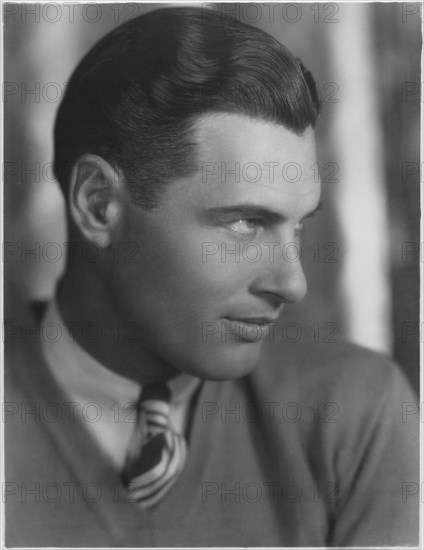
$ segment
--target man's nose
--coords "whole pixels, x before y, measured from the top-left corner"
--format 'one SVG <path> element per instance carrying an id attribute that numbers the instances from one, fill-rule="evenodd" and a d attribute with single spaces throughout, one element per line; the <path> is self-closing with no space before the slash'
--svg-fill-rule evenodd
<path id="1" fill-rule="evenodd" d="M 266 294 L 271 297 L 272 296 L 281 303 L 295 303 L 303 299 L 307 290 L 307 283 L 300 259 L 277 258 L 272 262 L 266 262 L 262 265 L 262 269 L 251 286 L 251 291 L 257 294 Z"/>

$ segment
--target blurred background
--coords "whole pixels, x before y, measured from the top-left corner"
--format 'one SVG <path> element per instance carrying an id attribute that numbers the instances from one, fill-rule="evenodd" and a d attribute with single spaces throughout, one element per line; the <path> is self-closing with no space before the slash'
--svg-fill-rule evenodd
<path id="1" fill-rule="evenodd" d="M 323 106 L 321 119 L 317 129 L 319 169 L 323 185 L 323 210 L 306 227 L 302 249 L 302 258 L 309 286 L 307 297 L 300 304 L 285 308 L 281 325 L 284 338 L 291 343 L 305 341 L 331 345 L 334 341 L 349 340 L 395 357 L 414 386 L 418 389 L 420 332 L 419 315 L 419 264 L 424 252 L 419 243 L 420 199 L 420 82 L 421 16 L 419 3 L 257 3 L 197 4 L 204 9 L 214 9 L 266 30 L 291 49 L 303 62 L 316 78 Z M 120 4 L 34 3 L 36 4 L 3 4 L 5 41 L 4 88 L 5 139 L 4 152 L 4 212 L 5 318 L 18 321 L 28 299 L 46 299 L 53 295 L 56 280 L 64 268 L 66 235 L 64 202 L 52 172 L 52 132 L 55 115 L 70 74 L 78 61 L 96 41 L 113 28 L 131 18 L 166 4 Z"/>

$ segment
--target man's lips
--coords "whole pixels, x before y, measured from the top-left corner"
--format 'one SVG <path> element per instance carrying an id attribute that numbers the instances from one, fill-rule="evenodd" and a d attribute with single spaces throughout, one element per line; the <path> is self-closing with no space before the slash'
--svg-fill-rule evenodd
<path id="1" fill-rule="evenodd" d="M 235 341 L 241 342 L 254 343 L 263 340 L 268 334 L 271 329 L 272 324 L 275 323 L 278 317 L 242 317 L 238 318 L 234 317 L 223 317 L 224 322 L 230 330 L 224 334 L 234 335 Z"/>
<path id="2" fill-rule="evenodd" d="M 268 325 L 274 323 L 278 320 L 279 316 L 267 317 L 226 317 L 224 318 L 230 321 L 240 322 L 245 324 L 258 325 Z"/>

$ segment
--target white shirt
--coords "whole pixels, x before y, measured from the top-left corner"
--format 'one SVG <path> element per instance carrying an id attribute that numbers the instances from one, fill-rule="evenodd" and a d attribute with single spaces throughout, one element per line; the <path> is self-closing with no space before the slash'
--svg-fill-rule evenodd
<path id="1" fill-rule="evenodd" d="M 76 412 L 85 420 L 85 424 L 99 445 L 117 467 L 122 469 L 136 421 L 136 406 L 142 387 L 136 382 L 117 374 L 104 366 L 85 351 L 77 342 L 64 323 L 56 303 L 52 301 L 48 305 L 42 324 L 47 334 L 54 331 L 55 337 L 42 339 L 42 352 L 48 367 L 60 388 L 70 399 Z M 183 373 L 166 383 L 172 392 L 170 421 L 174 429 L 180 433 L 184 432 L 186 424 L 190 399 L 200 383 L 199 379 Z"/>

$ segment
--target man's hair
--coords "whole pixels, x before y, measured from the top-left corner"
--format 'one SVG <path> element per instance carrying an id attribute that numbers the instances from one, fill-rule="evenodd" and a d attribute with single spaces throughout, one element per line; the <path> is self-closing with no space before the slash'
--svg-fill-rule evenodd
<path id="1" fill-rule="evenodd" d="M 128 185 L 132 202 L 146 209 L 156 206 L 161 189 L 173 179 L 189 175 L 199 169 L 196 160 L 197 145 L 193 133 L 193 124 L 202 115 L 209 113 L 233 113 L 279 124 L 299 135 L 309 126 L 314 127 L 319 113 L 319 102 L 315 83 L 312 76 L 287 48 L 262 30 L 221 15 L 210 8 L 175 7 L 156 10 L 136 18 L 117 28 L 98 42 L 83 59 L 73 73 L 57 115 L 55 126 L 55 174 L 66 195 L 72 164 L 84 153 L 97 154 L 122 171 Z"/>

